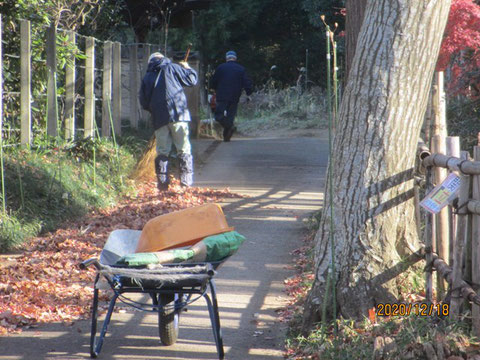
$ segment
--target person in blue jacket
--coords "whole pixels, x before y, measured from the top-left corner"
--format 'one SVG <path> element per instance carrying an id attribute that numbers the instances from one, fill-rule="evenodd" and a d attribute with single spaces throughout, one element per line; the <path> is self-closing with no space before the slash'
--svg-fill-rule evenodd
<path id="1" fill-rule="evenodd" d="M 236 129 L 234 125 L 234 120 L 236 115 L 238 103 L 243 89 L 249 97 L 253 91 L 252 82 L 247 73 L 244 67 L 237 62 L 237 55 L 235 51 L 228 51 L 226 54 L 226 62 L 217 67 L 210 83 L 210 87 L 215 90 L 216 99 L 215 120 L 223 126 L 223 140 L 229 142 Z"/>
<path id="2" fill-rule="evenodd" d="M 189 138 L 189 124 L 191 117 L 187 106 L 187 102 L 183 87 L 196 86 L 198 75 L 186 62 L 174 63 L 158 51 L 149 56 L 147 71 L 142 81 L 139 96 L 140 102 L 143 108 L 151 113 L 156 142 L 155 170 L 157 177 L 157 185 L 159 190 L 167 190 L 169 183 L 168 169 L 169 155 L 173 141 L 180 161 L 180 181 L 183 186 L 191 186 L 193 182 L 193 158 L 191 152 L 191 146 Z"/>

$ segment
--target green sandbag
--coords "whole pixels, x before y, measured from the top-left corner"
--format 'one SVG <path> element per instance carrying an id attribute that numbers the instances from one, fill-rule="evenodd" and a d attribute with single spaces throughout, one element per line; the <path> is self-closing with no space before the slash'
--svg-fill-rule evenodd
<path id="1" fill-rule="evenodd" d="M 207 255 L 205 261 L 218 261 L 235 253 L 239 249 L 240 245 L 244 242 L 246 238 L 242 235 L 235 231 L 233 231 L 224 233 L 207 237 L 201 241 L 206 245 L 207 249 Z"/>
<path id="2" fill-rule="evenodd" d="M 136 266 L 140 266 L 159 262 L 155 254 L 153 253 L 135 253 L 133 254 L 126 255 L 120 258 L 120 259 L 115 263 L 119 265 Z"/>
<path id="3" fill-rule="evenodd" d="M 175 249 L 173 250 L 166 250 L 161 252 L 145 253 L 137 253 L 131 254 L 124 256 L 117 261 L 117 265 L 138 266 L 143 266 L 151 264 L 168 263 L 177 263 L 185 261 L 193 257 L 194 253 L 193 250 L 185 249 Z"/>

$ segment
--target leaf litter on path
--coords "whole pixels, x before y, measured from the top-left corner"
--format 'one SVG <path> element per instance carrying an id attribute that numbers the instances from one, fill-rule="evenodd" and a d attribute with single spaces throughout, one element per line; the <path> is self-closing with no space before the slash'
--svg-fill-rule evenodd
<path id="1" fill-rule="evenodd" d="M 60 322 L 71 322 L 89 317 L 93 291 L 93 283 L 96 272 L 92 269 L 80 270 L 78 264 L 91 257 L 98 257 L 110 232 L 116 229 L 126 229 L 141 230 L 147 221 L 162 214 L 206 203 L 219 202 L 226 198 L 240 198 L 244 196 L 230 192 L 229 189 L 219 190 L 192 187 L 187 189 L 180 187 L 178 181 L 174 181 L 169 192 L 159 193 L 154 182 L 139 183 L 137 195 L 124 199 L 119 206 L 92 212 L 89 215 L 53 232 L 31 239 L 25 246 L 25 250 L 8 261 L 5 266 L 0 267 L 0 335 L 21 331 L 24 328 L 32 327 L 39 323 Z"/>

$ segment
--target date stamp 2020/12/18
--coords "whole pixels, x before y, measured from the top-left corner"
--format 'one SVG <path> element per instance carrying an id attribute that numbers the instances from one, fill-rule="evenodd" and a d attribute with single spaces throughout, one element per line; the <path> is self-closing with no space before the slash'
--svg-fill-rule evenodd
<path id="1" fill-rule="evenodd" d="M 412 315 L 421 316 L 449 316 L 449 304 L 445 303 L 444 304 L 422 303 L 378 303 L 375 308 L 375 312 L 377 316 L 408 316 Z"/>

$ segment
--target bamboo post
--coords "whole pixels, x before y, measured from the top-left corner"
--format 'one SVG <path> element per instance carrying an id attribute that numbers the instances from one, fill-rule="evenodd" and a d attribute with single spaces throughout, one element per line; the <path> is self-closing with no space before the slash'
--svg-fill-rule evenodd
<path id="1" fill-rule="evenodd" d="M 449 212 L 447 207 L 445 207 L 435 216 L 436 228 L 436 245 L 438 256 L 446 261 L 449 261 L 449 241 L 450 237 L 449 220 Z M 446 154 L 446 149 L 445 138 L 440 135 L 434 135 L 432 138 L 432 152 L 437 153 Z M 438 167 L 434 167 L 435 184 L 438 185 L 447 177 L 447 172 L 445 169 Z M 445 291 L 445 282 L 441 277 L 437 277 L 437 299 L 442 299 Z"/>
<path id="2" fill-rule="evenodd" d="M 470 213 L 471 212 L 473 214 L 480 215 L 480 201 L 478 200 L 469 200 L 467 207 Z"/>
<path id="3" fill-rule="evenodd" d="M 448 284 L 452 285 L 453 281 L 453 270 L 441 259 L 435 254 L 433 254 L 433 265 L 437 271 L 438 275 L 443 277 L 447 282 Z M 462 280 L 461 280 L 460 284 L 457 288 L 461 297 L 465 300 L 471 302 L 475 304 L 480 305 L 480 298 L 477 294 L 469 284 Z"/>
<path id="4" fill-rule="evenodd" d="M 436 84 L 433 89 L 433 108 L 434 116 L 432 130 L 432 136 L 439 135 L 443 137 L 447 137 L 446 114 L 446 99 L 444 89 L 444 76 L 443 72 L 437 72 L 436 77 Z"/>
<path id="5" fill-rule="evenodd" d="M 467 226 L 465 238 L 465 242 L 464 257 L 462 269 L 462 279 L 470 284 L 472 281 L 473 257 L 472 250 L 473 252 L 472 243 L 473 243 L 472 238 L 472 221 L 473 217 L 472 213 L 468 210 L 467 219 Z M 473 176 L 470 176 L 469 200 L 467 203 L 467 210 L 468 208 L 468 203 L 471 199 L 473 189 L 472 184 L 473 186 Z M 470 304 L 465 304 L 468 306 Z"/>
<path id="6" fill-rule="evenodd" d="M 470 185 L 470 176 L 462 174 L 461 179 L 458 202 L 458 212 L 457 235 L 454 250 L 453 259 L 453 274 L 451 298 L 450 315 L 450 319 L 458 319 L 460 314 L 460 309 L 463 302 L 461 291 L 461 286 L 463 281 L 462 276 L 462 267 L 467 229 L 467 217 L 468 213 L 467 204 L 469 199 Z M 461 156 L 464 160 L 468 160 L 468 152 L 462 152 Z"/>
<path id="7" fill-rule="evenodd" d="M 75 137 L 75 78 L 76 80 L 75 71 L 75 54 L 70 57 L 71 65 L 67 65 L 65 72 L 66 72 L 65 77 L 66 80 L 65 89 L 65 137 L 68 141 Z M 76 34 L 72 30 L 67 32 L 70 43 L 75 45 L 76 41 Z"/>
<path id="8" fill-rule="evenodd" d="M 451 206 L 448 207 L 449 213 L 450 232 L 449 243 L 449 258 L 444 260 L 452 265 L 452 258 L 455 239 L 457 218 L 453 212 Z M 459 158 L 460 156 L 460 138 L 457 136 L 448 136 L 446 139 L 446 156 L 453 156 Z"/>
<path id="9" fill-rule="evenodd" d="M 424 124 L 424 139 L 427 145 L 431 143 L 431 132 L 433 120 L 433 99 L 432 88 L 429 92 L 428 97 L 427 108 L 425 113 Z"/>
<path id="10" fill-rule="evenodd" d="M 432 171 L 427 172 L 426 170 L 433 170 L 430 167 L 427 169 L 421 165 L 424 158 L 431 155 L 430 149 L 427 146 L 424 141 L 420 138 L 417 145 L 417 162 L 416 167 L 419 173 L 425 175 L 426 181 L 427 192 L 430 191 L 431 185 L 433 182 L 431 177 Z M 415 210 L 415 217 L 417 228 L 418 234 L 422 234 L 422 224 L 426 223 L 428 218 L 424 217 L 422 219 L 422 213 L 420 209 L 420 186 L 422 179 L 418 177 L 415 177 L 414 186 Z M 427 231 L 431 232 L 431 229 L 429 225 L 424 228 L 429 230 Z M 430 234 L 428 239 L 431 243 L 431 233 Z M 431 225 L 431 220 L 428 220 L 430 223 Z"/>
<path id="11" fill-rule="evenodd" d="M 30 145 L 32 140 L 31 108 L 31 38 L 30 21 L 24 20 L 20 20 L 21 46 L 20 52 L 21 76 L 21 132 L 21 145 Z"/>
<path id="12" fill-rule="evenodd" d="M 440 154 L 434 154 L 424 158 L 423 163 L 424 167 L 432 166 L 436 166 L 445 168 L 454 171 L 460 171 L 464 174 L 472 175 L 476 175 L 480 174 L 480 161 L 465 161 L 459 158 L 457 158 Z"/>
<path id="13" fill-rule="evenodd" d="M 420 200 L 421 202 L 420 197 L 419 180 L 418 182 L 416 178 L 414 181 L 414 189 L 413 187 L 414 193 L 414 197 L 415 217 L 415 221 L 417 228 L 417 233 L 421 235 L 421 225 L 422 221 L 421 221 Z"/>
<path id="14" fill-rule="evenodd" d="M 130 124 L 132 128 L 137 129 L 138 127 L 138 92 L 139 88 L 138 83 L 138 49 L 137 44 L 131 44 L 130 47 L 130 90 L 129 88 L 130 96 Z"/>
<path id="15" fill-rule="evenodd" d="M 112 78 L 112 103 L 113 107 L 112 112 L 114 128 L 115 135 L 121 136 L 121 96 L 122 98 L 121 87 L 121 43 L 117 42 L 113 42 L 113 60 L 112 71 L 113 69 Z"/>
<path id="16" fill-rule="evenodd" d="M 58 135 L 58 128 L 57 124 L 58 114 L 57 91 L 56 51 L 56 26 L 54 25 L 47 28 L 46 37 L 46 62 L 48 74 L 47 77 L 47 134 L 54 137 Z"/>
<path id="17" fill-rule="evenodd" d="M 480 214 L 472 214 L 472 263 L 472 281 L 475 285 L 480 283 Z M 480 307 L 472 304 L 472 323 L 475 335 L 478 337 L 480 336 Z M 472 190 L 472 199 L 479 201 L 480 199 L 480 175 L 476 175 L 471 178 L 473 183 Z M 480 146 L 474 146 L 474 161 L 480 161 Z"/>
<path id="18" fill-rule="evenodd" d="M 425 212 L 425 226 L 424 239 L 426 255 L 426 301 L 430 303 L 433 301 L 433 256 L 435 240 L 435 228 L 434 215 L 426 211 Z M 427 167 L 426 186 L 426 193 L 428 194 L 433 188 L 433 171 L 432 167 Z"/>
<path id="19" fill-rule="evenodd" d="M 419 139 L 417 146 L 417 155 L 420 161 L 422 161 L 426 158 L 431 155 L 431 152 L 429 148 L 426 144 L 422 139 Z"/>
<path id="20" fill-rule="evenodd" d="M 6 214 L 6 197 L 5 184 L 4 165 L 3 142 L 3 19 L 0 14 L 0 162 L 1 188 L 2 210 L 3 214 Z"/>
<path id="21" fill-rule="evenodd" d="M 94 89 L 95 71 L 94 67 L 95 61 L 95 39 L 92 37 L 86 37 L 85 53 L 86 57 L 85 64 L 85 95 L 84 118 L 84 137 L 95 137 L 95 96 Z"/>
<path id="22" fill-rule="evenodd" d="M 460 147 L 460 137 L 456 136 L 447 136 L 446 139 L 446 155 L 455 157 L 460 158 L 460 152 L 461 154 Z"/>
<path id="23" fill-rule="evenodd" d="M 333 39 L 334 35 L 332 31 L 331 35 L 333 58 L 332 60 L 333 62 L 332 72 L 333 82 L 334 110 L 334 128 L 337 128 L 339 102 L 338 93 L 338 83 L 337 78 L 338 80 L 337 73 L 338 68 L 337 65 L 337 44 Z"/>
<path id="24" fill-rule="evenodd" d="M 112 98 L 112 42 L 107 40 L 104 44 L 103 53 L 103 69 L 102 92 L 102 137 L 111 137 L 111 128 L 110 121 L 112 106 L 111 102 Z"/>

